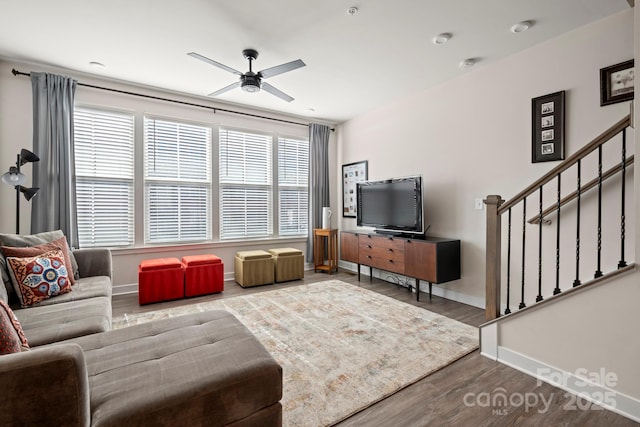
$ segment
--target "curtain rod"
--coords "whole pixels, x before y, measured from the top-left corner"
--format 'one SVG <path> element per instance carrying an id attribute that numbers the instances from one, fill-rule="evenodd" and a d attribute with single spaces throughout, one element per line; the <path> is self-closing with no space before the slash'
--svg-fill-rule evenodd
<path id="1" fill-rule="evenodd" d="M 281 119 L 258 115 L 254 114 L 231 110 L 194 103 L 161 97 L 139 93 L 99 86 L 78 82 L 77 84 L 80 86 L 113 92 L 162 101 L 175 103 L 189 106 L 203 108 L 213 110 L 214 114 L 218 111 L 268 120 L 291 124 L 308 127 L 310 125 L 302 123 Z M 31 74 L 12 69 L 12 74 L 15 76 L 31 76 Z M 331 128 L 331 132 L 336 129 Z"/>

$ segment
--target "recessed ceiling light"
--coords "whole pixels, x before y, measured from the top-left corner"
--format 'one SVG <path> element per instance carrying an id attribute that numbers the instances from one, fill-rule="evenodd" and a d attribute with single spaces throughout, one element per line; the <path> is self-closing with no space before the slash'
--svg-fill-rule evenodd
<path id="1" fill-rule="evenodd" d="M 442 33 L 432 38 L 434 39 L 432 39 L 433 44 L 438 45 L 442 45 L 446 43 L 451 38 L 451 34 L 449 33 Z"/>
<path id="2" fill-rule="evenodd" d="M 472 67 L 476 64 L 478 60 L 475 58 L 467 58 L 460 62 L 459 67 L 462 69 L 467 69 Z"/>
<path id="3" fill-rule="evenodd" d="M 107 67 L 102 63 L 96 61 L 92 61 L 88 64 L 94 68 L 101 69 L 103 69 Z"/>
<path id="4" fill-rule="evenodd" d="M 358 12 L 358 8 L 354 6 L 353 7 L 349 7 L 347 11 L 348 13 L 349 14 L 353 16 L 354 15 Z"/>
<path id="5" fill-rule="evenodd" d="M 521 33 L 527 31 L 532 25 L 532 21 L 523 21 L 513 25 L 509 30 L 513 33 Z"/>

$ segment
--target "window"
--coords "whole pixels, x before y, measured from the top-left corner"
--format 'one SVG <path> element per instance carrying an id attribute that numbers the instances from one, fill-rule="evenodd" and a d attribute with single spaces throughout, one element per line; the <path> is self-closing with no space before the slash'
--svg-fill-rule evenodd
<path id="1" fill-rule="evenodd" d="M 92 109 L 76 108 L 74 115 L 74 130 L 77 212 L 79 240 L 80 247 L 115 246 L 127 246 L 134 244 L 134 204 L 133 200 L 134 166 L 134 119 L 132 114 Z"/>
<path id="2" fill-rule="evenodd" d="M 279 234 L 283 236 L 294 236 L 307 235 L 308 225 L 308 183 L 309 161 L 309 146 L 308 141 L 278 137 L 278 179 L 279 201 Z"/>
<path id="3" fill-rule="evenodd" d="M 219 133 L 219 168 L 220 190 L 220 239 L 259 237 L 266 237 L 273 234 L 272 191 L 272 139 L 270 135 L 220 128 Z"/>
<path id="4" fill-rule="evenodd" d="M 211 142 L 211 130 L 207 127 L 150 118 L 145 118 L 144 123 L 145 220 L 145 242 L 150 243 L 183 242 L 209 240 L 211 236 L 210 198 L 211 190 L 210 158 Z"/>

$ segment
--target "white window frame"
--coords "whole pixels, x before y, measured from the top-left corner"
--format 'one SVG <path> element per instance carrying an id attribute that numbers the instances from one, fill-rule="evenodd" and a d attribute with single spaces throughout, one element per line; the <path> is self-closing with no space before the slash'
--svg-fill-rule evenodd
<path id="1" fill-rule="evenodd" d="M 175 243 L 189 243 L 210 241 L 212 233 L 211 215 L 212 203 L 211 153 L 212 149 L 212 130 L 210 125 L 172 118 L 165 118 L 146 114 L 143 118 L 144 196 L 144 245 Z M 159 141 L 154 145 L 152 139 L 156 133 L 172 132 L 172 127 L 176 128 L 177 137 L 174 157 L 169 152 L 152 154 Z M 177 209 L 175 220 L 165 213 L 171 212 L 156 207 L 152 201 L 155 197 L 163 198 Z M 183 215 L 189 215 L 189 205 L 194 207 L 196 220 L 188 222 L 183 219 Z M 205 132 L 205 142 L 196 137 L 188 135 Z M 162 170 L 155 173 L 151 169 L 160 162 Z M 189 197 L 184 194 L 189 191 L 200 195 L 200 197 Z M 199 156 L 190 158 L 194 153 Z M 159 124 L 163 129 L 156 129 Z M 152 129 L 152 123 L 157 126 Z"/>
<path id="2" fill-rule="evenodd" d="M 135 242 L 135 169 L 134 165 L 135 133 L 135 113 L 88 106 L 76 106 L 74 110 L 74 150 L 78 230 L 80 247 L 109 247 L 132 246 Z M 82 116 L 88 117 L 83 124 Z M 110 119 L 114 120 L 110 123 L 105 122 Z M 128 152 L 130 156 L 121 156 Z"/>

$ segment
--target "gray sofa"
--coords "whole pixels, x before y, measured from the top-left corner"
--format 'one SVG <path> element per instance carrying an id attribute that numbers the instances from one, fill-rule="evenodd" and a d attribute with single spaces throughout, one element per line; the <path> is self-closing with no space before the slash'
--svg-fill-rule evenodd
<path id="1" fill-rule="evenodd" d="M 14 293 L 4 258 L 0 253 L 0 269 L 5 287 L 0 285 L 0 298 L 11 305 L 22 326 L 30 346 L 37 346 L 99 332 L 111 330 L 112 311 L 111 306 L 112 284 L 112 273 L 111 254 L 108 249 L 83 249 L 72 251 L 74 264 L 77 272 L 75 282 L 71 292 L 51 297 L 27 308 L 21 308 Z M 23 247 L 32 246 L 63 237 L 63 233 L 59 230 L 29 236 L 0 234 L 0 246 Z"/>
<path id="2" fill-rule="evenodd" d="M 68 426 L 282 426 L 282 369 L 252 333 L 227 311 L 213 311 L 157 321 L 111 331 L 111 258 L 109 250 L 74 250 L 80 274 L 71 292 L 53 297 L 28 308 L 18 308 L 14 311 L 21 323 L 32 350 L 0 356 L 0 426 L 42 425 Z M 0 290 L 0 299 L 7 295 Z"/>

